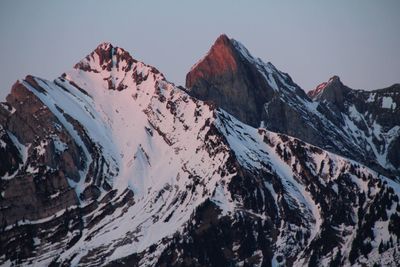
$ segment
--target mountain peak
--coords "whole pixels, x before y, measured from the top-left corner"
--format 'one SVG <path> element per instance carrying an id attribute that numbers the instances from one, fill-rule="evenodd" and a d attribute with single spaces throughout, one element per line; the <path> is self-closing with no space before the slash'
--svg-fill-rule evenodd
<path id="1" fill-rule="evenodd" d="M 75 69 L 79 69 L 85 71 L 90 71 L 98 73 L 104 70 L 111 71 L 112 67 L 117 67 L 118 69 L 120 65 L 123 65 L 121 70 L 126 70 L 130 68 L 133 63 L 137 62 L 129 53 L 122 48 L 114 46 L 108 42 L 102 42 L 88 55 L 74 66 Z M 123 62 L 125 64 L 119 64 Z"/>
<path id="2" fill-rule="evenodd" d="M 0 104 L 0 266 L 147 266 L 231 266 L 235 265 L 350 266 L 399 265 L 400 219 L 399 198 L 400 157 L 399 112 L 400 100 L 397 87 L 370 92 L 348 89 L 336 75 L 321 85 L 321 102 L 312 102 L 287 74 L 251 55 L 239 42 L 222 35 L 215 42 L 209 53 L 193 70 L 205 75 L 188 91 L 169 82 L 153 67 L 133 59 L 127 52 L 109 43 L 102 43 L 75 68 L 53 82 L 29 75 L 15 84 L 5 102 Z M 213 67 L 225 70 L 215 75 Z"/>
<path id="3" fill-rule="evenodd" d="M 193 84 L 195 84 L 198 79 L 203 78 L 209 77 L 213 75 L 221 75 L 234 72 L 237 68 L 237 62 L 235 54 L 235 50 L 231 42 L 227 35 L 221 34 L 216 40 L 206 55 L 193 66 L 190 71 L 187 75 L 186 80 L 186 87 L 191 88 Z"/>
<path id="4" fill-rule="evenodd" d="M 227 45 L 231 44 L 231 40 L 227 35 L 223 33 L 223 34 L 220 35 L 216 40 L 214 44 L 214 45 L 218 44 L 222 44 Z"/>
<path id="5" fill-rule="evenodd" d="M 116 90 L 120 91 L 123 90 L 129 86 L 129 80 L 136 84 L 140 84 L 150 76 L 155 79 L 165 80 L 165 76 L 154 67 L 146 64 L 135 59 L 124 49 L 113 45 L 107 42 L 102 42 L 92 52 L 74 66 L 74 71 L 82 72 L 90 72 L 99 74 L 99 80 L 104 83 L 104 87 L 112 90 Z M 71 75 L 72 71 L 63 75 L 64 78 Z"/>
<path id="6" fill-rule="evenodd" d="M 333 75 L 329 80 L 318 85 L 315 89 L 308 92 L 307 95 L 312 99 L 319 102 L 324 101 L 328 103 L 332 107 L 334 106 L 342 110 L 344 109 L 344 100 L 347 94 L 351 89 L 343 84 L 338 75 Z"/>
<path id="7" fill-rule="evenodd" d="M 340 79 L 340 77 L 336 75 L 334 75 L 327 81 L 320 84 L 314 89 L 308 92 L 307 95 L 312 99 L 319 100 L 322 96 L 323 95 L 331 95 L 342 94 L 342 91 L 348 91 L 349 88 L 344 85 Z"/>
<path id="8" fill-rule="evenodd" d="M 344 86 L 341 80 L 340 81 L 340 77 L 336 75 L 333 76 L 328 80 L 327 85 L 338 85 L 342 87 L 343 86 Z"/>
<path id="9" fill-rule="evenodd" d="M 103 42 L 99 44 L 95 50 L 107 50 L 105 51 L 109 50 L 114 47 L 110 42 Z"/>
<path id="10" fill-rule="evenodd" d="M 327 81 L 332 82 L 340 82 L 340 77 L 338 75 L 334 75 Z"/>
<path id="11" fill-rule="evenodd" d="M 191 95 L 202 100 L 209 100 L 214 102 L 217 106 L 221 107 L 238 118 L 239 120 L 258 128 L 260 124 L 261 118 L 265 112 L 264 104 L 270 101 L 276 94 L 280 93 L 292 96 L 299 93 L 299 87 L 294 84 L 289 75 L 283 73 L 278 70 L 270 63 L 264 63 L 261 59 L 253 57 L 244 45 L 222 33 L 216 40 L 206 55 L 192 67 L 186 77 L 186 85 Z"/>

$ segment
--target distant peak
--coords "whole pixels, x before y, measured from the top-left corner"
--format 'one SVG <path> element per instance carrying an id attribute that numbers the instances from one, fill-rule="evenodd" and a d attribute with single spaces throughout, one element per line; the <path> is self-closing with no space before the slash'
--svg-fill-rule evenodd
<path id="1" fill-rule="evenodd" d="M 218 74 L 235 71 L 237 68 L 238 61 L 243 61 L 241 60 L 249 61 L 253 63 L 257 61 L 250 53 L 246 48 L 246 47 L 239 42 L 223 33 L 217 38 L 206 55 L 195 64 L 191 68 L 190 72 L 198 70 L 207 65 L 212 68 L 208 69 Z"/>
<path id="2" fill-rule="evenodd" d="M 331 83 L 342 83 L 339 76 L 335 75 L 333 76 L 328 80 L 328 84 Z"/>
<path id="3" fill-rule="evenodd" d="M 323 101 L 335 106 L 341 110 L 343 110 L 344 106 L 344 100 L 348 92 L 352 91 L 349 87 L 345 86 L 337 75 L 333 75 L 327 82 L 324 82 L 319 85 L 313 90 L 309 91 L 307 94 L 310 98 L 316 101 Z"/>
<path id="4" fill-rule="evenodd" d="M 214 44 L 214 45 L 219 44 L 229 45 L 231 43 L 231 39 L 225 34 L 224 33 L 220 35 L 216 40 Z"/>
<path id="5" fill-rule="evenodd" d="M 314 89 L 308 92 L 307 94 L 310 98 L 315 99 L 316 99 L 320 98 L 324 91 L 329 90 L 339 91 L 343 89 L 344 88 L 346 88 L 341 81 L 339 76 L 335 75 L 334 75 L 327 81 L 320 84 Z"/>

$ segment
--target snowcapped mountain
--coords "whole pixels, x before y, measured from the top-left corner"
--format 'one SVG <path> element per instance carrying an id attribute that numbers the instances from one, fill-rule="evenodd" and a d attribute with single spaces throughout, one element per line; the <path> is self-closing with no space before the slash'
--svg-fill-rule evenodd
<path id="1" fill-rule="evenodd" d="M 398 112 L 398 98 L 393 97 L 389 105 L 389 94 L 397 96 L 398 88 L 368 94 L 361 91 L 350 91 L 360 103 L 370 103 L 353 108 L 364 114 L 363 106 L 371 112 L 362 118 L 375 127 L 365 129 L 348 103 L 356 103 L 346 96 L 341 113 L 346 123 L 357 121 L 358 128 L 344 129 L 328 116 L 336 104 L 329 96 L 329 81 L 312 99 L 284 73 L 254 57 L 238 42 L 223 35 L 219 38 L 206 56 L 193 67 L 187 77 L 187 89 L 175 87 L 155 68 L 136 60 L 127 51 L 107 43 L 100 44 L 94 51 L 54 81 L 28 76 L 14 85 L 5 103 L 0 104 L 0 265 L 35 266 L 326 266 L 374 265 L 396 266 L 400 261 L 400 212 L 397 156 L 388 148 L 398 144 L 397 121 L 388 121 L 387 117 Z M 357 135 L 357 129 L 376 134 L 378 122 L 381 132 L 376 137 L 387 142 L 377 155 L 372 144 L 374 165 L 362 159 L 363 147 L 346 136 L 351 134 L 366 144 L 367 136 Z M 375 105 L 387 109 L 389 116 L 376 110 Z"/>

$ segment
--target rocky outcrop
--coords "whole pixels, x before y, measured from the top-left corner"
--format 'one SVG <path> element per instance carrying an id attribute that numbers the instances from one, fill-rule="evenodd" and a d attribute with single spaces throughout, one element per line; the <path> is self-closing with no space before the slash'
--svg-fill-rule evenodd
<path id="1" fill-rule="evenodd" d="M 67 178 L 79 180 L 79 170 L 85 160 L 81 157 L 80 150 L 55 116 L 35 95 L 28 90 L 25 86 L 38 86 L 29 75 L 25 81 L 26 85 L 20 82 L 15 84 L 7 98 L 7 103 L 1 107 L 0 118 L 3 128 L 6 147 L 10 147 L 10 166 L 7 173 L 8 177 L 0 180 L 2 191 L 0 221 L 6 222 L 5 226 L 27 220 L 36 220 L 48 217 L 70 206 L 78 204 L 75 193 L 68 184 Z M 18 154 L 18 160 L 15 159 Z"/>
<path id="2" fill-rule="evenodd" d="M 343 84 L 338 76 L 334 76 L 329 79 L 329 81 L 321 84 L 315 89 L 308 92 L 307 95 L 313 99 L 317 101 L 325 101 L 329 103 L 330 107 L 338 112 L 344 112 L 344 105 L 347 94 L 352 90 Z"/>
<path id="3" fill-rule="evenodd" d="M 8 177 L 15 173 L 19 167 L 22 162 L 22 158 L 17 147 L 13 143 L 9 135 L 2 125 L 0 123 L 0 162 L 2 163 L 0 166 L 0 177 Z M 2 111 L 8 112 L 8 107 Z M 2 112 L 1 109 L 0 108 L 0 112 Z"/>
<path id="4" fill-rule="evenodd" d="M 2 176 L 0 180 L 0 219 L 1 231 L 0 244 L 0 253 L 11 260 L 20 259 L 24 257 L 32 257 L 34 238 L 37 238 L 37 228 L 30 225 L 48 221 L 64 213 L 66 209 L 70 209 L 77 206 L 79 202 L 75 192 L 68 183 L 68 179 L 80 180 L 79 172 L 82 168 L 86 159 L 82 156 L 79 148 L 57 118 L 27 87 L 31 86 L 42 92 L 39 86 L 31 76 L 27 76 L 24 81 L 15 83 L 10 93 L 7 97 L 7 102 L 0 105 L 0 120 L 2 127 L 2 147 L 0 151 Z M 47 230 L 43 229 L 43 234 Z"/>

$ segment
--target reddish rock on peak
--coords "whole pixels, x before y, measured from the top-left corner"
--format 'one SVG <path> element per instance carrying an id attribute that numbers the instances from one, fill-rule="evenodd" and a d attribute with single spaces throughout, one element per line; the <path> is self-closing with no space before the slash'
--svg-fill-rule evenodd
<path id="1" fill-rule="evenodd" d="M 344 99 L 348 93 L 351 89 L 344 85 L 341 81 L 339 76 L 335 76 L 331 77 L 327 82 L 324 82 L 319 85 L 313 90 L 308 92 L 307 95 L 314 100 L 322 101 L 324 100 L 330 103 L 331 107 L 333 105 L 340 110 L 343 111 L 344 107 Z"/>
<path id="2" fill-rule="evenodd" d="M 258 128 L 260 121 L 260 117 L 263 111 L 263 104 L 273 95 L 273 90 L 267 83 L 264 77 L 258 70 L 254 62 L 250 62 L 250 56 L 243 53 L 248 53 L 239 43 L 223 34 L 219 36 L 205 57 L 192 67 L 186 78 L 186 85 L 191 95 L 202 100 L 209 100 L 214 102 L 217 106 L 222 107 L 231 114 L 234 114 L 238 119 Z"/>
<path id="3" fill-rule="evenodd" d="M 336 75 L 333 75 L 327 82 L 323 82 L 320 84 L 314 89 L 308 92 L 307 93 L 307 94 L 310 98 L 315 99 L 319 98 L 323 95 L 321 94 L 326 94 L 325 91 L 337 91 L 341 92 L 342 90 L 347 91 L 348 87 L 344 86 L 340 79 L 340 77 Z"/>
<path id="4" fill-rule="evenodd" d="M 193 66 L 191 70 L 187 75 L 186 80 L 186 86 L 190 88 L 201 78 L 206 79 L 211 76 L 216 75 L 221 75 L 235 72 L 237 69 L 237 62 L 235 56 L 235 50 L 232 44 L 230 39 L 223 33 L 222 35 L 218 37 L 214 44 L 209 51 L 206 56 Z"/>
<path id="5" fill-rule="evenodd" d="M 316 98 L 325 88 L 327 84 L 327 82 L 322 82 L 322 83 L 318 85 L 315 89 L 311 90 L 306 94 L 312 99 Z"/>

